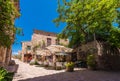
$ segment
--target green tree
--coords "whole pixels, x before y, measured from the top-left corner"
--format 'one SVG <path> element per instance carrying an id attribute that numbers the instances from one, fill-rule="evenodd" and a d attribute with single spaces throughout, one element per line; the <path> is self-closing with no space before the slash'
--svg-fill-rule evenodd
<path id="1" fill-rule="evenodd" d="M 65 22 L 66 23 L 66 27 L 65 28 L 59 35 L 60 38 L 69 38 L 70 40 L 70 46 L 77 45 L 75 44 L 81 43 L 88 42 L 86 41 L 97 39 L 100 37 L 100 40 L 103 40 L 111 43 L 116 46 L 119 46 L 114 43 L 115 41 L 115 39 L 113 43 L 111 40 L 112 39 L 111 34 L 116 36 L 114 37 L 118 37 L 118 35 L 113 33 L 117 32 L 117 34 L 119 30 L 117 27 L 115 31 L 113 31 L 114 29 L 112 22 L 118 17 L 117 14 L 116 8 L 119 8 L 120 6 L 120 0 L 58 0 L 58 8 L 57 10 L 59 14 L 58 19 L 57 17 L 54 21 L 58 27 L 61 22 Z M 118 40 L 115 42 L 120 43 Z"/>

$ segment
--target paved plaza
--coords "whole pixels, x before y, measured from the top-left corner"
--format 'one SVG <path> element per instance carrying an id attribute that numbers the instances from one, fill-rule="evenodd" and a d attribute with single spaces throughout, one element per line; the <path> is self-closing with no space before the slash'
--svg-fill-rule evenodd
<path id="1" fill-rule="evenodd" d="M 75 72 L 65 72 L 65 70 L 55 71 L 57 70 L 47 70 L 42 67 L 31 66 L 28 64 L 27 64 L 15 59 L 16 63 L 19 64 L 19 67 L 17 72 L 14 77 L 13 81 L 120 81 L 120 72 L 113 72 L 97 71 L 92 71 L 84 69 L 76 68 L 75 67 Z"/>

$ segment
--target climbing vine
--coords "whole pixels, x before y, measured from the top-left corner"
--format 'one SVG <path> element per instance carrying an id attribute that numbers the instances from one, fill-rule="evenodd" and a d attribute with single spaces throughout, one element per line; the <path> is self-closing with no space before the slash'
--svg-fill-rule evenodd
<path id="1" fill-rule="evenodd" d="M 16 31 L 17 28 L 14 26 L 14 19 L 20 15 L 17 9 L 14 4 L 16 4 L 12 1 L 10 0 L 0 0 L 0 46 L 9 47 L 14 41 L 14 39 Z"/>

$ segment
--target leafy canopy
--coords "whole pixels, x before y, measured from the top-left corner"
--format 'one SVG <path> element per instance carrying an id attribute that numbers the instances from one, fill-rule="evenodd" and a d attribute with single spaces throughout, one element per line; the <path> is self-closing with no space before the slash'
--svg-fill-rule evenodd
<path id="1" fill-rule="evenodd" d="M 87 42 L 94 39 L 94 38 L 98 39 L 98 38 L 110 43 L 111 44 L 120 47 L 119 45 L 117 45 L 120 41 L 118 39 L 118 35 L 120 32 L 119 28 L 117 28 L 115 29 L 112 24 L 118 17 L 118 13 L 116 9 L 120 7 L 120 0 L 58 0 L 58 8 L 57 10 L 59 14 L 58 18 L 54 19 L 54 21 L 58 27 L 61 22 L 65 22 L 66 23 L 66 27 L 65 28 L 59 35 L 60 38 L 69 38 L 70 40 L 70 47 L 71 47 L 77 44 Z M 115 40 L 114 38 L 115 36 Z"/>

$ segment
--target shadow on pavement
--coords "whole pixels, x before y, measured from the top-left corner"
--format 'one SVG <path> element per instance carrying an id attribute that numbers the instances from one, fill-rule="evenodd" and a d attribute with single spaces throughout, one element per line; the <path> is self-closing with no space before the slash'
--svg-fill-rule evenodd
<path id="1" fill-rule="evenodd" d="M 17 80 L 20 81 L 120 81 L 120 72 L 112 72 L 98 71 L 83 70 L 77 70 L 79 71 L 71 72 L 64 72 L 55 74 L 42 76 L 31 78 L 26 79 L 22 80 Z"/>

